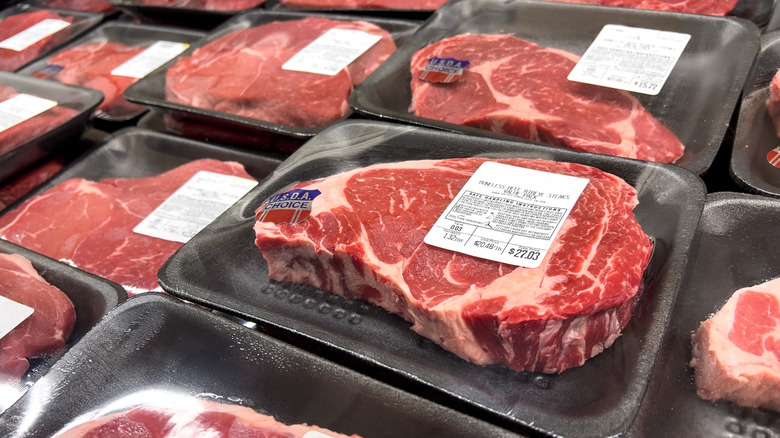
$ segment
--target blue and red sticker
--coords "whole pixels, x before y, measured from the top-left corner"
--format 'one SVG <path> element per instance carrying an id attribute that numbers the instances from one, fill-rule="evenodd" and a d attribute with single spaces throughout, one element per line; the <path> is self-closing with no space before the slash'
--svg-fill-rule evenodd
<path id="1" fill-rule="evenodd" d="M 294 189 L 277 194 L 270 197 L 266 204 L 257 211 L 256 220 L 263 222 L 284 223 L 297 223 L 307 218 L 311 212 L 313 199 L 320 195 L 320 191 L 316 189 L 312 190 Z"/>
<path id="2" fill-rule="evenodd" d="M 422 80 L 439 83 L 451 83 L 457 81 L 463 74 L 464 70 L 471 62 L 463 60 L 458 60 L 454 58 L 445 58 L 431 57 L 419 77 Z"/>
<path id="3" fill-rule="evenodd" d="M 57 75 L 61 71 L 65 68 L 61 65 L 52 64 L 48 64 L 43 67 L 39 69 L 32 73 L 32 76 L 37 78 L 44 79 L 50 79 Z"/>
<path id="4" fill-rule="evenodd" d="M 768 153 L 766 158 L 767 160 L 772 166 L 780 168 L 780 147 L 773 149 Z"/>

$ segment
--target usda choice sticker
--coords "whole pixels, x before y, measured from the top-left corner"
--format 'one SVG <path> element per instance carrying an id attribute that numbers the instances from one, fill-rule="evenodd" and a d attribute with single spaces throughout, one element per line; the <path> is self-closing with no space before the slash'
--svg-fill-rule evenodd
<path id="1" fill-rule="evenodd" d="M 318 190 L 293 189 L 272 196 L 257 212 L 256 219 L 261 222 L 284 223 L 297 223 L 304 220 L 310 215 L 312 207 L 312 201 L 322 193 Z"/>
<path id="2" fill-rule="evenodd" d="M 587 179 L 539 171 L 493 162 L 485 162 L 476 171 L 438 219 L 424 239 L 427 244 L 494 261 L 535 269 L 540 265 L 566 218 L 589 181 Z"/>
<path id="3" fill-rule="evenodd" d="M 689 34 L 615 25 L 605 25 L 599 34 L 568 76 L 568 80 L 652 95 L 659 93 L 691 37 Z"/>

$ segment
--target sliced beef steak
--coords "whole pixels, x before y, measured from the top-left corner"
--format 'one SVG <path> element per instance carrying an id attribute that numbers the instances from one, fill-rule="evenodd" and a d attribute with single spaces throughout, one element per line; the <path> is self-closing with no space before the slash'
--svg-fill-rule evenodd
<path id="1" fill-rule="evenodd" d="M 36 58 L 53 47 L 56 42 L 63 41 L 59 34 L 63 32 L 67 32 L 67 28 L 55 34 L 44 38 L 21 51 L 0 48 L 0 71 L 15 71 Z M 65 21 L 70 23 L 73 22 L 73 18 L 69 16 L 63 16 L 53 12 L 43 10 L 12 15 L 0 21 L 0 42 L 10 38 L 47 19 L 52 19 Z"/>
<path id="2" fill-rule="evenodd" d="M 414 324 L 412 329 L 464 358 L 478 364 L 502 363 L 511 369 L 555 373 L 580 365 L 612 344 L 632 315 L 653 244 L 634 218 L 633 209 L 637 202 L 636 191 L 620 178 L 588 166 L 539 160 L 503 159 L 494 161 L 527 168 L 588 178 L 588 184 L 539 268 L 529 269 L 481 259 L 424 244 L 424 235 L 484 159 L 473 158 L 381 164 L 295 185 L 298 189 L 318 189 L 322 194 L 314 199 L 311 215 L 299 224 L 255 222 L 256 243 L 268 263 L 271 279 L 310 284 L 348 298 L 363 298 L 403 317 Z"/>
<path id="3" fill-rule="evenodd" d="M 157 270 L 183 244 L 134 233 L 133 228 L 174 192 L 199 171 L 203 170 L 252 179 L 239 163 L 203 159 L 191 162 L 157 176 L 134 179 L 108 179 L 96 182 L 78 178 L 69 180 L 25 202 L 16 209 L 0 218 L 0 237 L 52 258 L 68 262 L 84 270 L 111 280 L 124 286 L 130 294 L 152 290 L 160 290 L 157 280 Z"/>
<path id="4" fill-rule="evenodd" d="M 104 100 L 97 110 L 98 114 L 104 114 L 111 117 L 124 118 L 143 110 L 143 106 L 128 102 L 123 97 L 124 90 L 139 79 L 131 77 L 112 75 L 112 71 L 142 52 L 145 48 L 130 46 L 115 42 L 104 41 L 85 44 L 59 52 L 49 60 L 48 64 L 60 70 L 52 77 L 57 81 L 68 84 L 81 86 L 98 90 L 104 94 Z"/>
<path id="5" fill-rule="evenodd" d="M 562 146 L 578 150 L 666 163 L 674 162 L 682 155 L 684 147 L 674 134 L 644 109 L 636 98 L 621 90 L 569 81 L 567 77 L 578 60 L 576 55 L 560 50 L 545 48 L 510 35 L 483 35 L 465 34 L 444 39 L 420 50 L 413 55 L 411 62 L 412 111 L 419 116 L 496 132 L 557 146 Z M 431 57 L 452 58 L 471 62 L 459 80 L 449 84 L 428 82 L 418 78 Z"/>
<path id="6" fill-rule="evenodd" d="M 690 365 L 694 368 L 698 395 L 703 399 L 713 401 L 724 399 L 743 406 L 764 408 L 780 411 L 780 278 L 757 285 L 737 290 L 717 313 L 703 323 L 692 337 L 693 355 Z"/>
<path id="7" fill-rule="evenodd" d="M 64 157 L 56 157 L 38 165 L 11 179 L 0 184 L 0 210 L 2 210 L 49 179 L 63 168 L 65 161 Z"/>
<path id="8" fill-rule="evenodd" d="M 724 16 L 734 9 L 739 0 L 546 0 L 560 2 L 631 8 L 664 11 Z"/>
<path id="9" fill-rule="evenodd" d="M 0 155 L 4 154 L 44 134 L 77 116 L 79 111 L 58 105 L 21 123 L 0 132 Z M 0 103 L 19 94 L 12 87 L 0 86 Z"/>
<path id="10" fill-rule="evenodd" d="M 346 114 L 349 108 L 347 100 L 354 86 L 358 84 L 396 50 L 395 43 L 388 32 L 370 23 L 358 21 L 340 21 L 313 17 L 300 20 L 275 22 L 231 33 L 198 49 L 190 56 L 181 58 L 166 73 L 166 100 L 173 102 L 286 125 L 302 127 L 318 127 L 334 122 Z M 356 30 L 383 36 L 381 40 L 335 76 L 285 70 L 281 68 L 291 57 L 332 28 Z"/>
<path id="11" fill-rule="evenodd" d="M 32 315 L 12 330 L 0 340 L 0 380 L 11 379 L 20 380 L 29 367 L 28 358 L 39 358 L 56 352 L 64 348 L 75 324 L 76 317 L 73 304 L 63 292 L 50 284 L 40 276 L 28 259 L 16 254 L 0 254 L 0 296 L 35 309 Z"/>
<path id="12" fill-rule="evenodd" d="M 174 408 L 166 408 L 151 406 L 139 406 L 126 411 L 106 415 L 81 424 L 55 435 L 56 438 L 79 438 L 96 437 L 131 438 L 142 437 L 171 438 L 208 437 L 219 438 L 239 438 L 243 437 L 266 438 L 314 438 L 318 437 L 345 438 L 361 438 L 357 435 L 349 436 L 322 428 L 305 424 L 287 425 L 277 421 L 273 417 L 258 413 L 247 407 L 192 399 Z"/>
<path id="13" fill-rule="evenodd" d="M 49 0 L 45 2 L 46 7 L 50 8 L 54 8 L 74 10 L 90 12 L 106 12 L 112 10 L 112 5 L 106 0 Z"/>

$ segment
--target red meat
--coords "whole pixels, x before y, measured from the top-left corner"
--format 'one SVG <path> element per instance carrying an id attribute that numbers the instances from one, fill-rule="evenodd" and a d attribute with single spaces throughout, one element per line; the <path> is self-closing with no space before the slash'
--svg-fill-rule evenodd
<path id="1" fill-rule="evenodd" d="M 164 438 L 187 438 L 191 437 L 232 438 L 246 437 L 265 438 L 302 438 L 308 432 L 317 432 L 325 436 L 335 438 L 361 438 L 357 435 L 348 436 L 322 428 L 304 424 L 286 425 L 277 421 L 272 417 L 258 413 L 247 407 L 226 404 L 193 399 L 182 403 L 175 408 L 166 408 L 151 406 L 140 406 L 129 410 L 100 417 L 59 433 L 55 438 L 93 438 L 102 437 L 125 438 L 147 437 Z"/>
<path id="2" fill-rule="evenodd" d="M 477 364 L 501 363 L 512 369 L 556 373 L 578 365 L 611 345 L 628 322 L 638 298 L 643 274 L 653 245 L 634 217 L 633 208 L 638 204 L 635 190 L 618 177 L 588 166 L 539 160 L 501 159 L 494 161 L 537 170 L 588 178 L 589 182 L 539 268 L 532 269 L 512 266 L 430 246 L 423 242 L 424 236 L 474 171 L 486 160 L 472 158 L 381 164 L 299 184 L 293 188 L 319 191 L 309 217 L 296 224 L 257 221 L 255 227 L 257 245 L 267 262 L 271 279 L 309 284 L 348 298 L 363 298 L 413 322 L 412 329 L 454 353 Z"/>
<path id="3" fill-rule="evenodd" d="M 112 9 L 112 5 L 106 0 L 48 0 L 46 3 L 46 7 L 51 8 L 75 10 L 90 12 L 105 12 Z"/>
<path id="4" fill-rule="evenodd" d="M 60 106 L 56 106 L 52 108 L 4 131 L 0 132 L 0 155 L 4 154 L 37 137 L 57 127 L 78 115 L 78 111 Z M 11 87 L 0 86 L 0 102 L 7 100 L 19 94 Z"/>
<path id="5" fill-rule="evenodd" d="M 444 4 L 447 0 L 424 0 L 420 1 L 410 0 L 281 0 L 281 3 L 290 8 L 315 8 L 338 9 L 386 9 L 409 10 L 436 10 Z"/>
<path id="6" fill-rule="evenodd" d="M 358 84 L 396 50 L 395 43 L 388 32 L 368 22 L 335 21 L 323 18 L 308 18 L 300 20 L 277 22 L 233 32 L 198 49 L 191 56 L 180 58 L 166 73 L 166 100 L 201 108 L 282 124 L 301 127 L 319 127 L 334 122 L 346 114 L 349 109 L 347 100 L 354 86 Z M 382 40 L 378 42 L 349 66 L 333 76 L 302 72 L 282 70 L 282 66 L 291 57 L 331 28 L 352 29 L 382 36 Z"/>
<path id="7" fill-rule="evenodd" d="M 58 53 L 49 60 L 49 66 L 62 67 L 53 78 L 60 82 L 100 90 L 105 96 L 103 103 L 98 107 L 98 112 L 102 112 L 112 117 L 123 117 L 143 110 L 143 106 L 128 102 L 123 97 L 124 90 L 138 80 L 137 78 L 111 75 L 113 70 L 144 51 L 144 48 L 129 46 L 121 43 L 104 41 L 81 45 Z"/>
<path id="8" fill-rule="evenodd" d="M 706 400 L 714 401 L 725 399 L 746 407 L 759 407 L 780 411 L 780 278 L 762 284 L 737 290 L 717 313 L 703 323 L 692 337 L 693 355 L 690 365 L 694 368 L 698 395 Z"/>
<path id="9" fill-rule="evenodd" d="M 546 0 L 551 1 L 618 7 L 689 13 L 722 16 L 728 14 L 736 5 L 739 0 Z"/>
<path id="10" fill-rule="evenodd" d="M 0 210 L 4 209 L 9 205 L 29 192 L 47 180 L 53 175 L 63 168 L 64 162 L 64 158 L 55 158 L 44 163 L 0 185 Z"/>
<path id="11" fill-rule="evenodd" d="M 547 144 L 585 151 L 666 163 L 674 162 L 682 155 L 684 147 L 674 134 L 644 109 L 636 98 L 621 90 L 569 81 L 567 77 L 578 59 L 575 55 L 561 50 L 547 49 L 510 35 L 481 35 L 465 34 L 444 39 L 420 50 L 413 55 L 411 62 L 412 111 L 419 116 L 506 134 Z M 428 82 L 418 78 L 431 57 L 454 58 L 471 62 L 460 80 L 449 84 Z"/>
<path id="12" fill-rule="evenodd" d="M 32 315 L 12 330 L 0 340 L 0 379 L 9 379 L 20 380 L 29 367 L 28 358 L 39 358 L 56 352 L 64 348 L 75 324 L 76 315 L 73 304 L 62 291 L 46 282 L 37 272 L 29 260 L 19 255 L 0 254 L 0 296 L 35 309 Z"/>
<path id="13" fill-rule="evenodd" d="M 139 0 L 139 3 L 154 6 L 163 6 L 210 10 L 233 11 L 248 9 L 253 8 L 263 3 L 266 0 Z"/>
<path id="14" fill-rule="evenodd" d="M 84 270 L 122 284 L 131 295 L 141 291 L 160 290 L 157 280 L 157 272 L 163 263 L 183 244 L 134 233 L 133 228 L 176 190 L 199 171 L 203 170 L 252 179 L 239 163 L 203 159 L 191 162 L 156 176 L 134 179 L 110 179 L 94 182 L 78 178 L 69 180 L 25 202 L 18 208 L 0 218 L 0 237 L 52 258 L 68 262 Z"/>
<path id="15" fill-rule="evenodd" d="M 0 48 L 0 71 L 14 71 L 35 59 L 40 55 L 52 48 L 55 44 L 61 41 L 61 38 L 56 38 L 61 32 L 65 32 L 68 28 L 44 38 L 21 51 Z M 12 15 L 0 21 L 0 41 L 3 41 L 21 32 L 46 19 L 55 19 L 73 23 L 73 18 L 69 16 L 62 16 L 56 13 L 48 11 L 36 11 Z"/>

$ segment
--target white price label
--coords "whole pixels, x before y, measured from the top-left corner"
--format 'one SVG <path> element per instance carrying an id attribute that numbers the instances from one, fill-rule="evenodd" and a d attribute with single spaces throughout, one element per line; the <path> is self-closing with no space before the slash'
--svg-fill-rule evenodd
<path id="1" fill-rule="evenodd" d="M 282 69 L 320 74 L 331 76 L 335 75 L 364 53 L 380 40 L 381 36 L 350 29 L 330 29 L 296 54 L 283 65 Z"/>
<path id="2" fill-rule="evenodd" d="M 186 50 L 189 46 L 189 44 L 165 41 L 157 41 L 142 52 L 111 71 L 111 75 L 129 77 L 139 79 L 144 77 L 150 73 Z"/>
<path id="3" fill-rule="evenodd" d="M 565 220 L 589 181 L 588 179 L 545 172 L 493 162 L 485 162 L 477 170 L 445 210 L 425 237 L 424 242 L 431 245 L 486 259 L 534 269 L 540 265 Z"/>
<path id="4" fill-rule="evenodd" d="M 229 175 L 225 175 L 206 171 L 199 171 L 134 228 L 133 232 L 166 240 L 184 243 L 204 228 L 237 201 L 252 188 L 256 185 L 255 181 Z"/>
<path id="5" fill-rule="evenodd" d="M 0 102 L 0 133 L 50 109 L 56 106 L 58 102 L 26 94 L 19 94 L 4 101 Z"/>
<path id="6" fill-rule="evenodd" d="M 39 41 L 69 26 L 70 22 L 54 19 L 45 19 L 5 40 L 0 41 L 0 48 L 16 51 L 22 51 Z"/>
<path id="7" fill-rule="evenodd" d="M 657 95 L 661 90 L 691 37 L 689 34 L 613 25 L 606 25 L 602 30 L 570 73 L 568 80 L 652 95 Z"/>
<path id="8" fill-rule="evenodd" d="M 34 309 L 25 305 L 16 302 L 0 295 L 0 339 L 6 335 L 30 316 L 34 311 Z"/>

